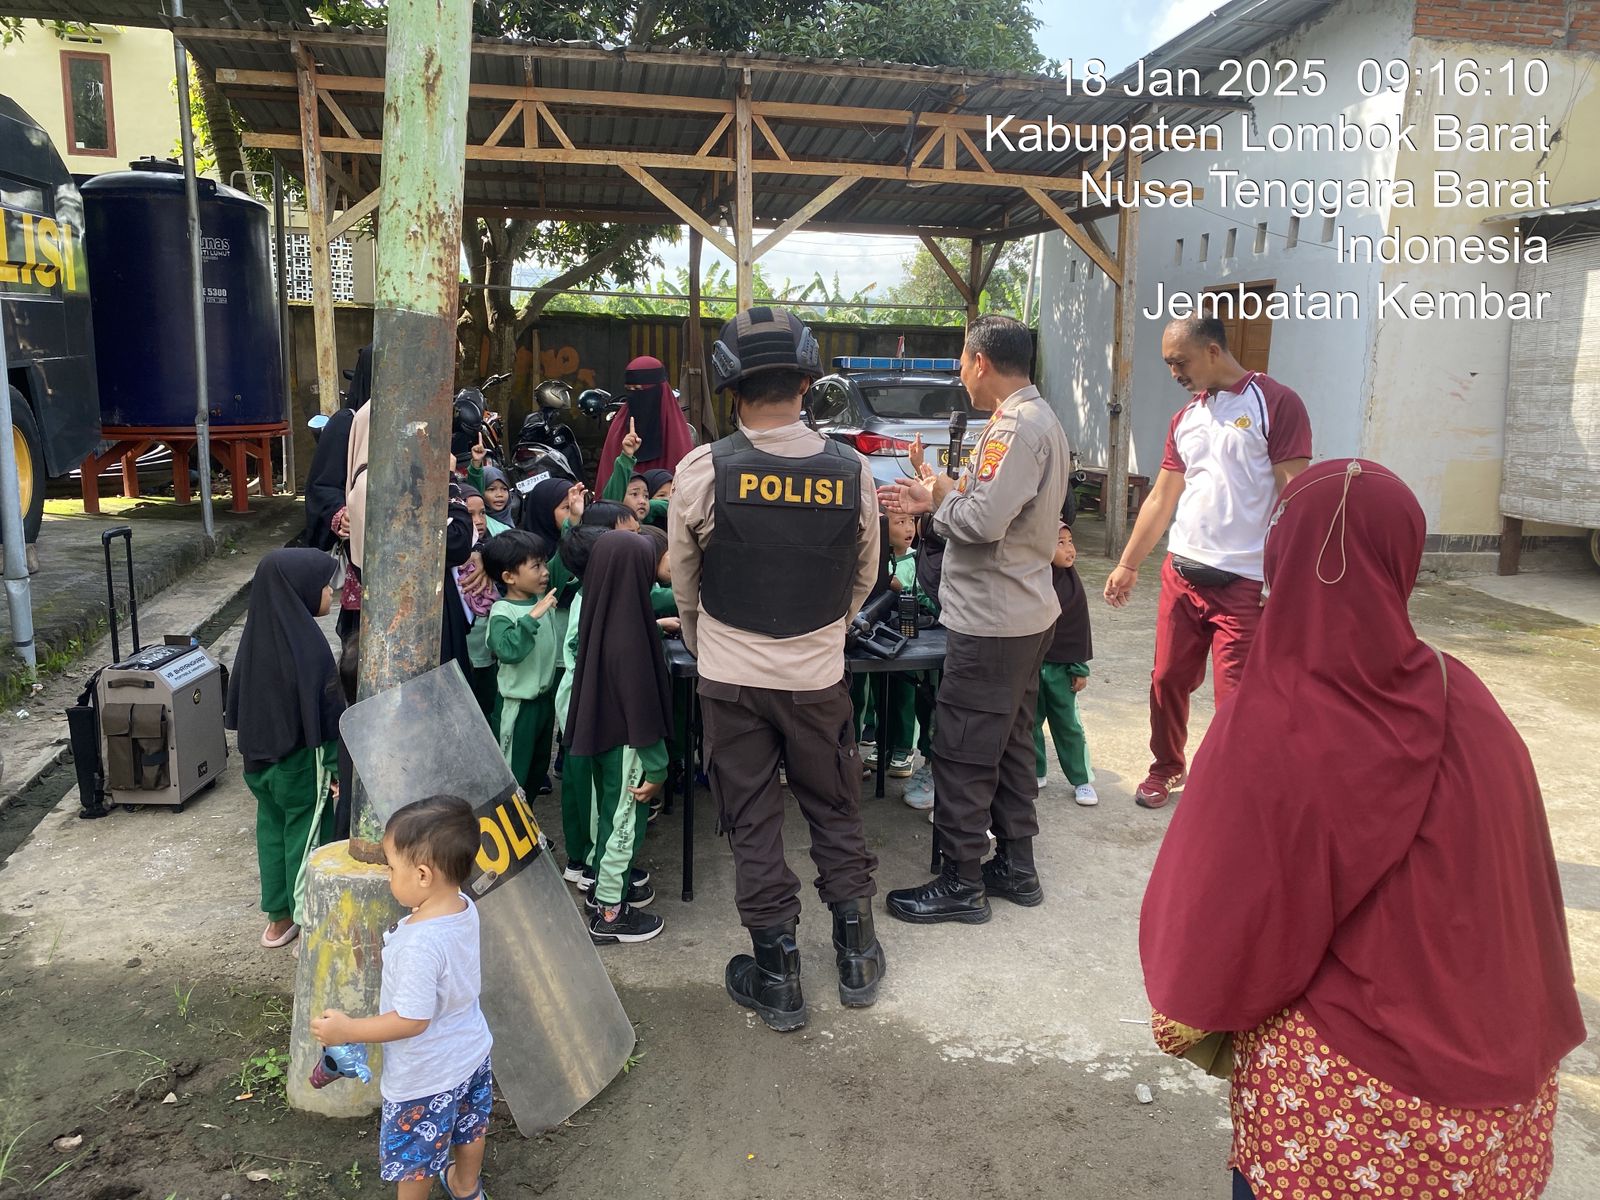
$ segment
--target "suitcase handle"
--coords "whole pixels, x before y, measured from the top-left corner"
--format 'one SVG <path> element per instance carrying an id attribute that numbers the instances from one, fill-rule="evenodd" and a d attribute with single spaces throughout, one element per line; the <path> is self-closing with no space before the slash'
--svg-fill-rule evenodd
<path id="1" fill-rule="evenodd" d="M 142 648 L 139 638 L 134 569 L 131 545 L 132 531 L 130 526 L 123 525 L 104 530 L 101 535 L 104 553 L 108 600 L 108 616 L 112 648 L 112 663 L 121 661 L 120 649 L 117 630 L 118 618 L 112 571 L 111 543 L 119 537 L 124 540 L 133 649 L 135 656 Z"/>
<path id="2" fill-rule="evenodd" d="M 110 680 L 106 683 L 107 690 L 125 688 L 151 689 L 155 686 L 154 681 L 149 679 L 144 679 L 123 677 Z"/>

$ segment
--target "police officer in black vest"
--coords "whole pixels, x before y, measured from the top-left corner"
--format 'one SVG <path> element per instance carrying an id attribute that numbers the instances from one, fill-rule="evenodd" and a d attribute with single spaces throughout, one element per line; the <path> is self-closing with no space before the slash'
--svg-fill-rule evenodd
<path id="1" fill-rule="evenodd" d="M 715 387 L 734 390 L 739 430 L 713 445 L 697 448 L 679 463 L 669 521 L 673 582 L 685 643 L 697 657 L 710 783 L 719 810 L 719 829 L 729 834 L 737 876 L 736 905 L 753 942 L 754 955 L 735 955 L 726 969 L 729 996 L 781 1032 L 800 1028 L 807 1019 L 796 938 L 801 883 L 785 862 L 780 764 L 811 831 L 818 891 L 832 910 L 841 1003 L 858 1008 L 873 1004 L 886 962 L 873 930 L 874 858 L 867 848 L 859 808 L 861 774 L 844 660 L 845 627 L 871 589 L 879 564 L 878 509 L 870 468 L 857 452 L 813 431 L 802 420 L 803 398 L 822 369 L 816 338 L 796 316 L 784 310 L 756 306 L 725 325 L 712 357 Z"/>

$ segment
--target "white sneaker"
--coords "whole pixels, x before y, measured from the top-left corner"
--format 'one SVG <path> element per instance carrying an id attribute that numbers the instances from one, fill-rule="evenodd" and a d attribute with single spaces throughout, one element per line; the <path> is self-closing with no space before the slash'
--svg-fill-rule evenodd
<path id="1" fill-rule="evenodd" d="M 1047 786 L 1049 779 L 1049 775 L 1040 775 L 1036 777 L 1036 783 L 1038 788 L 1042 789 Z"/>
<path id="2" fill-rule="evenodd" d="M 911 773 L 902 797 L 904 803 L 916 810 L 931 810 L 934 804 L 934 785 L 930 765 L 925 763 Z"/>
<path id="3" fill-rule="evenodd" d="M 1099 802 L 1099 798 L 1095 789 L 1091 783 L 1076 786 L 1074 799 L 1078 805 L 1086 807 L 1096 806 Z"/>

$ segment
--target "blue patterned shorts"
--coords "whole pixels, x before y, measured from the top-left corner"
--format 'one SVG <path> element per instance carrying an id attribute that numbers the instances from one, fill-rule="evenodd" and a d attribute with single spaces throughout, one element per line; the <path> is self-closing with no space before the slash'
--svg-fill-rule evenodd
<path id="1" fill-rule="evenodd" d="M 490 1059 L 486 1058 L 470 1078 L 451 1090 L 430 1097 L 397 1103 L 383 1102 L 380 1135 L 381 1178 L 388 1183 L 432 1179 L 447 1168 L 451 1145 L 466 1145 L 486 1136 L 492 1100 Z"/>

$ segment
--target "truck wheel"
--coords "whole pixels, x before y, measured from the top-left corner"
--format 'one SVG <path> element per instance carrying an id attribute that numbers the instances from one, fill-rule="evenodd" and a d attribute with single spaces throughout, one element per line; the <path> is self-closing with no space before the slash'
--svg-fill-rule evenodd
<path id="1" fill-rule="evenodd" d="M 8 392 L 19 483 L 20 506 L 23 514 L 25 541 L 31 544 L 37 540 L 42 520 L 46 479 L 41 436 L 27 401 L 15 387 L 8 387 Z"/>

